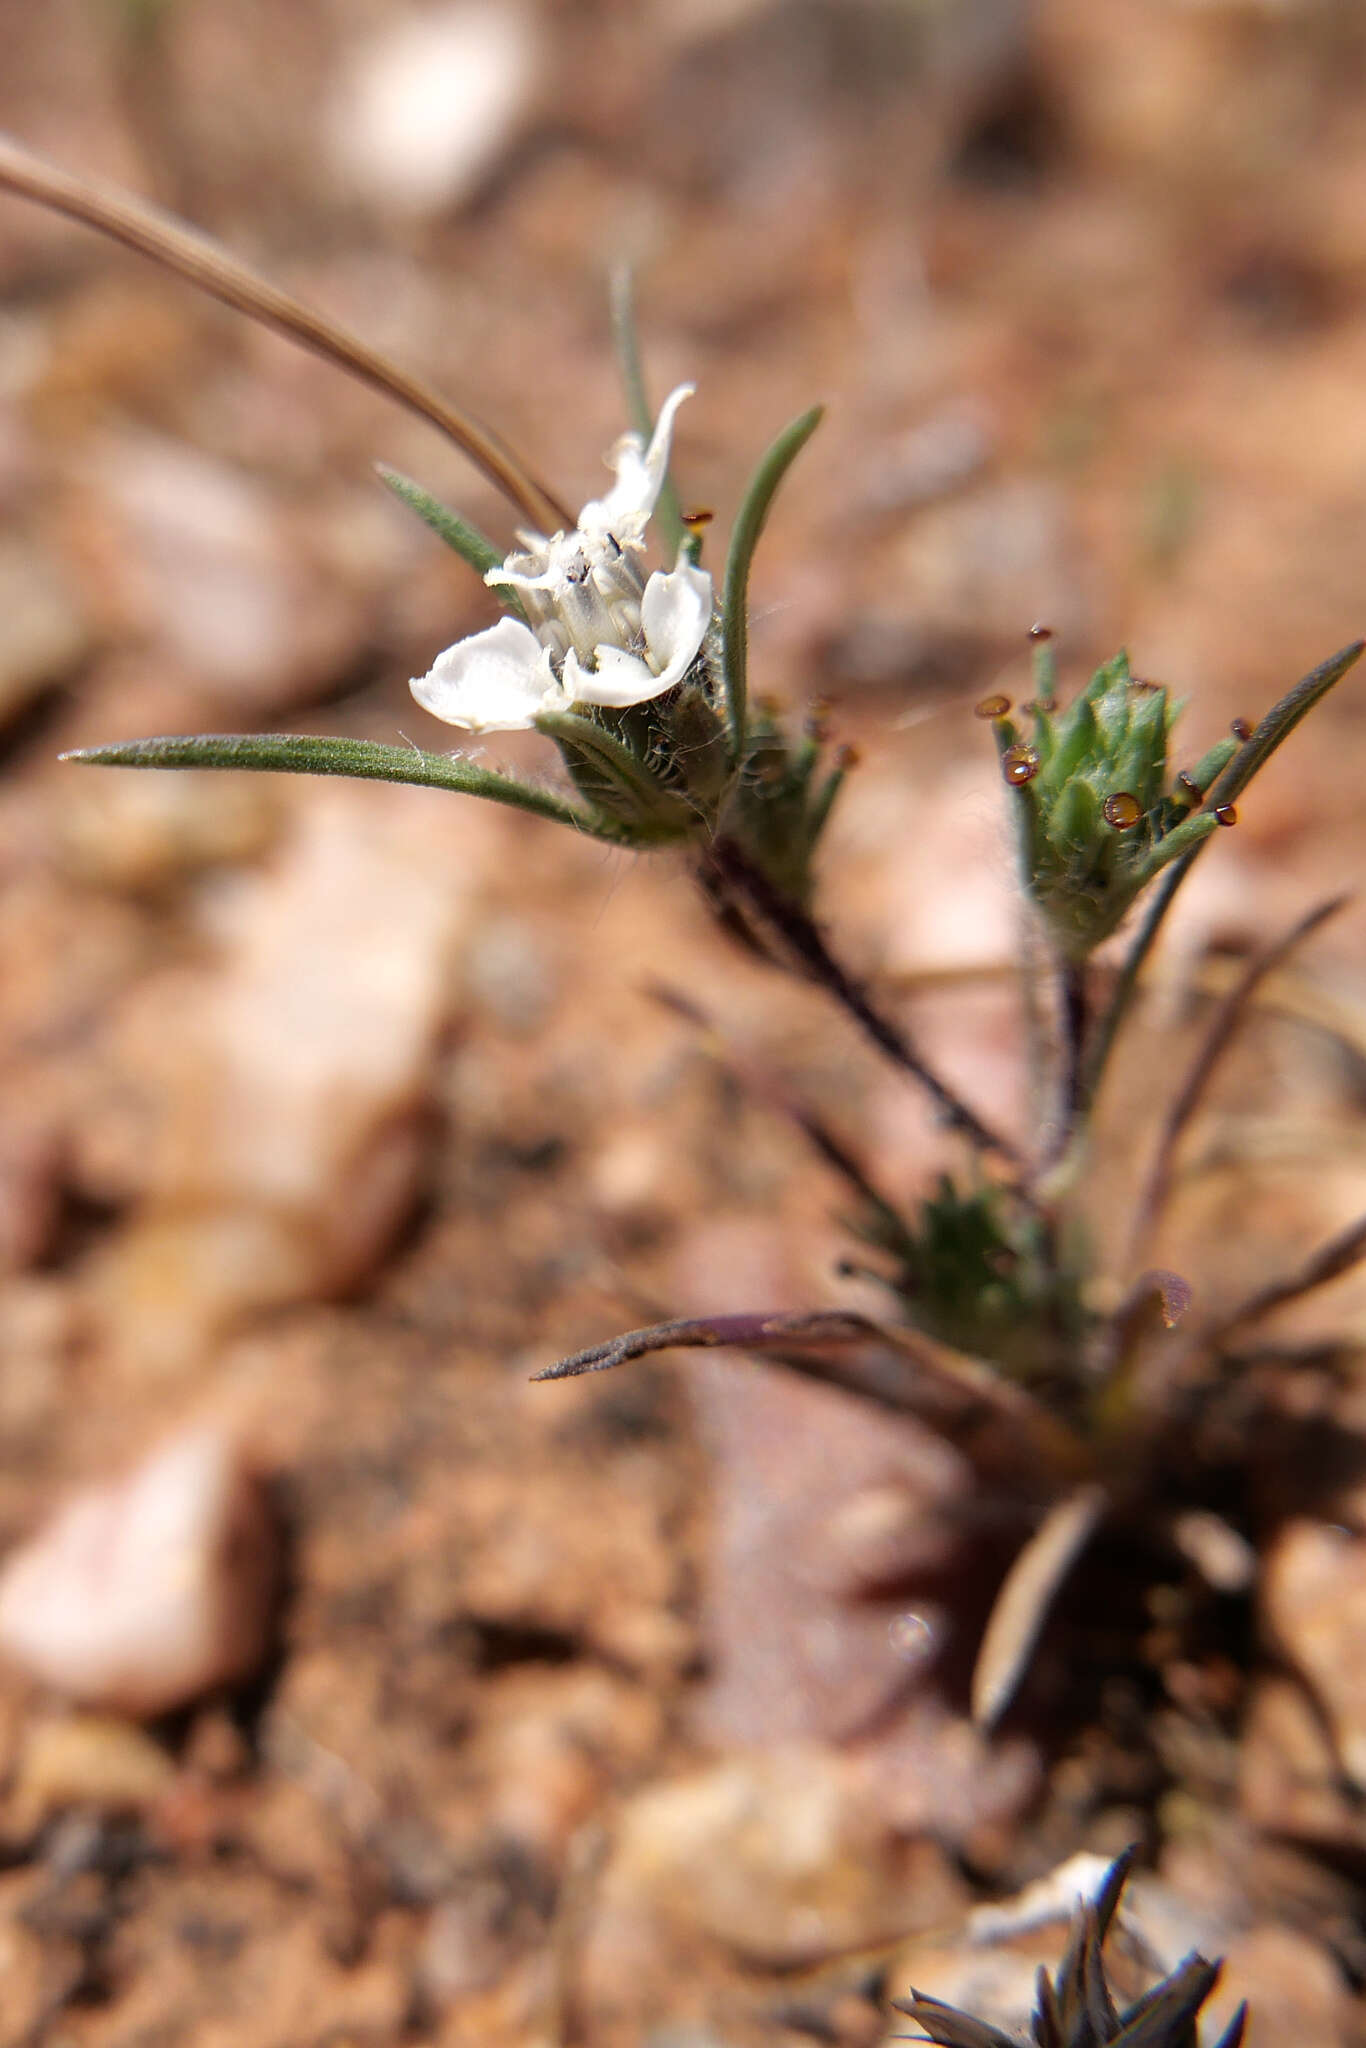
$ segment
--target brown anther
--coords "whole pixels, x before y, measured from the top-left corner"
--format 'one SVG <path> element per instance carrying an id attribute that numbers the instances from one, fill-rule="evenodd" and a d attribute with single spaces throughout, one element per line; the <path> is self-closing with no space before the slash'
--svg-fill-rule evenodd
<path id="1" fill-rule="evenodd" d="M 1240 717 L 1235 717 L 1231 723 L 1230 729 L 1232 736 L 1240 742 L 1245 742 L 1251 737 L 1253 728 L 1251 724 L 1247 719 Z"/>
<path id="2" fill-rule="evenodd" d="M 1179 793 L 1187 798 L 1194 807 L 1204 802 L 1205 792 L 1187 771 L 1178 771 L 1176 782 Z"/>
<path id="3" fill-rule="evenodd" d="M 1237 823 L 1237 810 L 1232 804 L 1221 804 L 1214 806 L 1212 814 L 1220 826 L 1231 827 Z"/>
<path id="4" fill-rule="evenodd" d="M 682 524 L 691 531 L 702 529 L 714 521 L 715 513 L 711 508 L 698 508 L 680 514 Z"/>
<path id="5" fill-rule="evenodd" d="M 1128 830 L 1139 822 L 1142 815 L 1141 805 L 1132 793 L 1122 791 L 1111 794 L 1105 800 L 1102 808 L 1104 820 L 1117 830 Z"/>
<path id="6" fill-rule="evenodd" d="M 973 707 L 974 716 L 983 720 L 995 720 L 1006 717 L 1012 708 L 1011 699 L 1004 694 L 995 693 L 979 699 Z"/>
<path id="7" fill-rule="evenodd" d="M 858 748 L 851 744 L 841 744 L 834 754 L 834 766 L 841 771 L 850 771 L 860 764 L 861 756 Z"/>
<path id="8" fill-rule="evenodd" d="M 1028 637 L 1031 641 L 1038 643 L 1049 641 L 1054 637 L 1054 629 L 1042 622 L 1036 622 L 1029 628 Z"/>

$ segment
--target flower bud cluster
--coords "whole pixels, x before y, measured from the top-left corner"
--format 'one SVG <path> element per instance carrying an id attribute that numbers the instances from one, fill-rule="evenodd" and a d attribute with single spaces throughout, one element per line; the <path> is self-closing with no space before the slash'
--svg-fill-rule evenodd
<path id="1" fill-rule="evenodd" d="M 881 1205 L 854 1223 L 860 1235 L 896 1261 L 890 1282 L 911 1323 L 959 1351 L 990 1359 L 1011 1377 L 1034 1383 L 1052 1371 L 1084 1327 L 1085 1313 L 1072 1269 L 1059 1266 L 1040 1235 L 1039 1222 L 1012 1189 L 980 1179 L 965 1187 L 945 1173 L 911 1220 Z"/>
<path id="2" fill-rule="evenodd" d="M 1022 877 L 1060 954 L 1078 963 L 1114 932 L 1139 894 L 1162 869 L 1232 817 L 1225 807 L 1204 808 L 1206 793 L 1238 747 L 1233 737 L 1217 743 L 1189 774 L 1168 776 L 1168 742 L 1179 709 L 1164 686 L 1134 678 L 1124 652 L 1099 669 L 1069 709 L 1059 713 L 1049 695 L 1035 697 L 1025 731 L 1011 718 L 1006 700 L 989 700 L 979 709 L 992 718 L 1003 772 L 1017 810 Z"/>
<path id="3" fill-rule="evenodd" d="M 772 706 L 760 701 L 751 706 L 740 769 L 727 791 L 718 822 L 719 832 L 739 845 L 777 891 L 795 905 L 807 908 L 812 891 L 812 863 L 815 850 L 845 775 L 854 760 L 853 749 L 839 748 L 832 757 L 826 753 L 824 726 L 819 716 L 809 718 L 796 741 L 788 734 Z"/>

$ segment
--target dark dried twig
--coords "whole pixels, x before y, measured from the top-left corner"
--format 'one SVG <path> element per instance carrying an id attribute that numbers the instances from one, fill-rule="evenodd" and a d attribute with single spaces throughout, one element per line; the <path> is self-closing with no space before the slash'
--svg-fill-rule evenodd
<path id="1" fill-rule="evenodd" d="M 993 1727 L 1009 1704 L 1026 1669 L 1055 1597 L 1110 1504 L 1104 1488 L 1089 1482 L 1054 1504 L 1030 1539 L 1015 1556 L 993 1604 L 974 1667 L 971 1690 L 972 1717 L 983 1729 Z"/>
<path id="2" fill-rule="evenodd" d="M 1237 1328 L 1265 1317 L 1274 1310 L 1303 1297 L 1344 1274 L 1366 1257 L 1366 1216 L 1362 1216 L 1321 1247 L 1297 1273 L 1257 1291 L 1203 1336 L 1205 1346 L 1220 1343 Z"/>
<path id="3" fill-rule="evenodd" d="M 563 1359 L 533 1375 L 535 1381 L 557 1380 L 607 1370 L 664 1350 L 728 1348 L 743 1351 L 886 1408 L 931 1422 L 980 1465 L 1046 1484 L 1081 1477 L 1090 1470 L 1089 1452 L 1065 1422 L 988 1364 L 916 1331 L 890 1327 L 853 1311 L 825 1310 L 768 1313 L 756 1312 L 683 1319 L 626 1332 Z"/>
<path id="4" fill-rule="evenodd" d="M 930 1094 L 944 1122 L 969 1140 L 980 1152 L 993 1153 L 1018 1169 L 1022 1163 L 1018 1147 L 986 1123 L 922 1057 L 905 1032 L 878 1009 L 857 982 L 832 956 L 815 922 L 797 903 L 780 891 L 734 841 L 721 836 L 712 842 L 708 858 L 721 903 L 738 900 L 771 941 L 774 957 L 789 962 L 833 997 L 880 1050 Z"/>
<path id="5" fill-rule="evenodd" d="M 1168 1111 L 1133 1219 L 1129 1262 L 1136 1263 L 1170 1193 L 1175 1152 L 1181 1136 L 1200 1103 L 1221 1058 L 1225 1055 L 1258 987 L 1269 973 L 1282 964 L 1291 952 L 1351 900 L 1345 893 L 1323 902 L 1300 919 L 1287 933 L 1247 961 L 1237 980 L 1218 1003 L 1181 1086 Z"/>
<path id="6" fill-rule="evenodd" d="M 323 315 L 313 312 L 258 276 L 210 240 L 169 216 L 106 185 L 77 178 L 30 151 L 15 138 L 0 131 L 0 186 L 78 221 L 153 259 L 222 303 L 290 337 L 427 420 L 454 442 L 538 530 L 548 533 L 575 525 L 573 515 L 536 479 L 523 461 L 491 430 Z"/>
<path id="7" fill-rule="evenodd" d="M 763 1106 L 793 1125 L 827 1165 L 843 1178 L 860 1202 L 877 1218 L 890 1244 L 910 1246 L 910 1236 L 904 1217 L 873 1180 L 853 1150 L 809 1103 L 797 1096 L 778 1073 L 741 1050 L 691 997 L 667 983 L 651 982 L 647 991 L 655 1000 L 708 1037 L 710 1057 L 725 1075 Z"/>

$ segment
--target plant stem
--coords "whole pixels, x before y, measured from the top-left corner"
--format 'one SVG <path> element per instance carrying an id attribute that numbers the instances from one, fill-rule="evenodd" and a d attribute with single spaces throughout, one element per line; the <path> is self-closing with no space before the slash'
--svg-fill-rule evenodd
<path id="1" fill-rule="evenodd" d="M 1251 957 L 1215 1009 L 1181 1087 L 1169 1109 L 1133 1219 L 1129 1262 L 1137 1265 L 1147 1239 L 1164 1206 L 1169 1193 L 1177 1145 L 1261 983 L 1301 943 L 1348 902 L 1346 895 L 1333 898 L 1312 909 L 1276 942 Z"/>
<path id="2" fill-rule="evenodd" d="M 825 1163 L 841 1176 L 881 1229 L 883 1242 L 897 1257 L 909 1259 L 914 1245 L 904 1217 L 877 1185 L 850 1146 L 812 1105 L 801 1099 L 774 1068 L 746 1054 L 691 997 L 665 982 L 650 983 L 647 991 L 665 1007 L 711 1039 L 710 1055 L 722 1073 L 757 1101 L 795 1126 Z"/>
<path id="3" fill-rule="evenodd" d="M 1060 1054 L 1056 1119 L 1053 1131 L 1049 1134 L 1041 1166 L 1044 1171 L 1057 1165 L 1067 1154 L 1089 1110 L 1089 1097 L 1086 1081 L 1086 1060 L 1090 1020 L 1090 987 L 1087 963 L 1059 955 L 1057 966 L 1058 1018 L 1060 1037 Z"/>
<path id="4" fill-rule="evenodd" d="M 735 1313 L 673 1321 L 630 1331 L 562 1359 L 532 1374 L 533 1382 L 546 1383 L 611 1369 L 663 1350 L 733 1348 L 839 1388 L 893 1411 L 928 1418 L 977 1465 L 997 1477 L 1016 1473 L 1022 1460 L 1034 1477 L 1041 1471 L 1054 1481 L 1092 1476 L 1090 1448 L 1065 1421 L 995 1367 L 912 1328 L 887 1326 L 859 1313 L 840 1310 Z"/>
<path id="5" fill-rule="evenodd" d="M 980 1151 L 995 1154 L 1016 1168 L 1023 1164 L 1017 1147 L 986 1123 L 922 1057 L 904 1031 L 877 1009 L 861 986 L 832 955 L 817 925 L 802 907 L 776 887 L 735 841 L 720 836 L 710 844 L 709 860 L 720 903 L 737 901 L 758 920 L 761 930 L 777 941 L 776 955 L 795 965 L 840 1004 L 866 1035 L 894 1064 L 913 1078 L 931 1096 L 945 1124 L 962 1134 Z"/>
<path id="6" fill-rule="evenodd" d="M 1019 935 L 1016 970 L 1022 1016 L 1028 1087 L 1028 1111 L 1031 1127 L 1041 1126 L 1047 1110 L 1049 1075 L 1049 1040 L 1043 995 L 1045 967 L 1045 947 L 1031 905 L 1026 901 L 1020 904 Z"/>
<path id="7" fill-rule="evenodd" d="M 1217 1323 L 1212 1330 L 1202 1333 L 1202 1341 L 1206 1346 L 1223 1341 L 1233 1331 L 1246 1323 L 1258 1321 L 1273 1310 L 1295 1301 L 1344 1274 L 1366 1257 L 1366 1217 L 1361 1217 L 1318 1249 L 1298 1272 L 1259 1290 Z"/>

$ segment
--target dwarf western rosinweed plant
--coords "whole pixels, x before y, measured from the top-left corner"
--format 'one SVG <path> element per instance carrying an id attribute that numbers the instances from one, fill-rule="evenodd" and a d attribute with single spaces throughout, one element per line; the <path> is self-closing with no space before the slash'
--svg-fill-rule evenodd
<path id="1" fill-rule="evenodd" d="M 1152 946 L 1178 888 L 1263 763 L 1363 652 L 1358 641 L 1313 670 L 1253 726 L 1242 722 L 1190 768 L 1172 771 L 1176 707 L 1164 687 L 1136 678 L 1121 653 L 1062 708 L 1047 629 L 1035 628 L 1034 698 L 1018 713 L 999 695 L 976 706 L 993 727 L 1016 830 L 1036 1130 L 1023 1143 L 994 1128 L 925 1060 L 899 1020 L 838 960 L 813 912 L 816 853 L 850 759 L 829 752 L 820 716 L 793 727 L 748 687 L 750 566 L 775 493 L 821 418 L 814 408 L 782 431 L 762 457 L 735 516 L 719 582 L 704 557 L 710 515 L 683 513 L 670 475 L 674 425 L 692 386 L 678 386 L 656 412 L 647 401 L 625 286 L 612 307 L 631 425 L 608 456 L 613 481 L 575 513 L 491 430 L 175 222 L 51 167 L 0 136 L 0 183 L 109 233 L 378 387 L 446 433 L 505 495 L 522 521 L 510 546 L 499 547 L 408 479 L 381 468 L 382 479 L 483 581 L 502 616 L 439 653 L 412 693 L 433 716 L 468 734 L 534 729 L 559 755 L 558 787 L 503 774 L 465 756 L 353 739 L 274 734 L 159 737 L 88 749 L 70 758 L 100 765 L 310 772 L 438 787 L 514 807 L 631 853 L 670 849 L 689 863 L 723 926 L 752 951 L 818 984 L 885 1056 L 926 1092 L 964 1147 L 963 1163 L 910 1212 L 884 1197 L 843 1137 L 713 1033 L 740 1078 L 791 1115 L 854 1194 L 850 1223 L 886 1295 L 884 1320 L 832 1311 L 703 1319 L 634 1332 L 551 1368 L 551 1376 L 599 1369 L 662 1347 L 736 1344 L 959 1432 L 997 1485 L 1009 1478 L 1036 1527 L 1007 1581 L 982 1647 L 974 1704 L 987 1721 L 1006 1705 L 1052 1595 L 1102 1517 L 1146 1512 L 1200 1401 L 1237 1376 L 1210 1370 L 1230 1334 L 1366 1254 L 1366 1220 L 1172 1356 L 1162 1343 L 1190 1300 L 1180 1276 L 1142 1270 L 1140 1253 L 1169 1185 L 1172 1153 L 1262 976 L 1338 905 L 1322 904 L 1249 965 L 1222 1005 L 1165 1117 L 1135 1211 L 1131 1271 L 1098 1288 L 1080 1197 L 1094 1102 Z M 1134 928 L 1117 966 L 1094 957 L 1133 915 Z M 1153 1348 L 1169 1365 L 1165 1389 L 1152 1390 Z"/>

